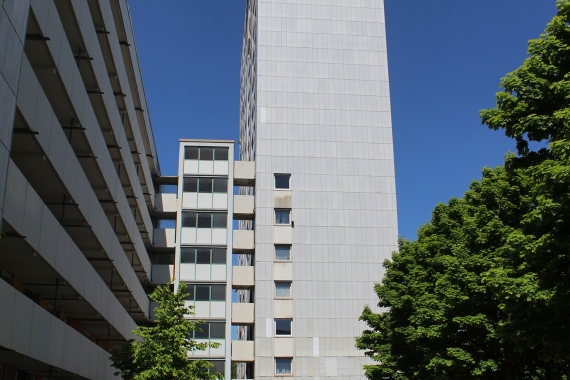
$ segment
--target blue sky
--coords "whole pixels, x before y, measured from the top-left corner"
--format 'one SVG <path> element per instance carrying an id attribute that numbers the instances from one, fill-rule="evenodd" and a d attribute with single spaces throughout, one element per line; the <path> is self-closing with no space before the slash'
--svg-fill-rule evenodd
<path id="1" fill-rule="evenodd" d="M 492 108 L 501 77 L 520 66 L 526 57 L 527 41 L 538 37 L 556 12 L 555 0 L 480 0 L 476 2 L 444 0 L 418 1 L 385 0 L 398 204 L 399 234 L 414 240 L 418 227 L 430 218 L 435 205 L 452 197 L 460 197 L 467 189 L 471 181 L 480 178 L 480 168 L 502 165 L 505 152 L 515 149 L 514 142 L 504 137 L 502 132 L 491 131 L 480 124 L 479 109 Z M 157 5 L 155 0 L 137 0 L 129 2 L 136 40 L 162 172 L 167 176 L 177 173 L 177 143 L 179 138 L 239 139 L 239 76 L 245 0 L 168 0 Z"/>

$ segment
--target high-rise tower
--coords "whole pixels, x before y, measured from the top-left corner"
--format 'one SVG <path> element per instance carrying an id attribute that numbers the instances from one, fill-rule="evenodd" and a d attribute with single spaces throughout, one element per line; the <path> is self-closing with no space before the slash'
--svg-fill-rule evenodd
<path id="1" fill-rule="evenodd" d="M 255 161 L 255 187 L 242 187 L 239 194 L 255 196 L 255 222 L 242 221 L 239 229 L 253 229 L 255 233 L 255 252 L 240 257 L 239 264 L 255 266 L 255 288 L 240 291 L 239 302 L 254 303 L 254 319 L 239 327 L 239 339 L 253 341 L 253 356 L 248 358 L 243 351 L 239 351 L 240 360 L 250 362 L 239 367 L 240 378 L 267 379 L 282 376 L 310 379 L 329 377 L 344 379 L 364 378 L 362 366 L 368 360 L 354 347 L 354 339 L 366 327 L 357 320 L 365 304 L 375 307 L 378 301 L 372 286 L 382 278 L 382 263 L 397 247 L 397 226 L 395 180 L 383 0 L 248 0 L 243 45 L 241 91 L 240 161 Z"/>

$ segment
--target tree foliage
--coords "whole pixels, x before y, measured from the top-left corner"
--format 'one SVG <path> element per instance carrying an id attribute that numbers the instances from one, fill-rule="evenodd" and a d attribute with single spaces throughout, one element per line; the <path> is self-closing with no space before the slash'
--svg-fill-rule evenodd
<path id="1" fill-rule="evenodd" d="M 484 169 L 481 182 L 474 181 L 462 199 L 451 199 L 447 205 L 439 204 L 432 213 L 432 219 L 418 230 L 418 241 L 399 240 L 399 251 L 385 265 L 386 275 L 376 289 L 384 313 L 376 314 L 367 306 L 360 318 L 371 328 L 357 338 L 357 346 L 380 363 L 366 368 L 368 378 L 376 379 L 565 379 L 570 370 L 570 121 L 570 2 L 559 0 L 557 14 L 539 39 L 529 41 L 528 57 L 522 66 L 501 80 L 502 91 L 496 95 L 497 108 L 481 111 L 482 122 L 492 129 L 503 129 L 506 135 L 517 140 L 518 156 L 507 154 L 504 167 Z"/>
<path id="2" fill-rule="evenodd" d="M 170 286 L 159 286 L 149 297 L 159 305 L 155 309 L 156 324 L 152 326 L 140 326 L 133 332 L 142 340 L 132 340 L 122 346 L 121 350 L 112 354 L 113 367 L 119 370 L 115 375 L 127 380 L 193 380 L 198 379 L 211 380 L 224 378 L 221 374 L 207 373 L 212 364 L 203 360 L 188 361 L 188 353 L 198 350 L 205 350 L 209 345 L 205 343 L 198 343 L 191 338 L 193 331 L 200 331 L 198 325 L 203 321 L 192 321 L 185 318 L 194 313 L 184 305 L 184 299 L 187 295 L 185 283 L 180 283 L 178 290 L 175 294 L 170 290 Z M 212 347 L 218 347 L 220 344 L 208 344 Z"/>

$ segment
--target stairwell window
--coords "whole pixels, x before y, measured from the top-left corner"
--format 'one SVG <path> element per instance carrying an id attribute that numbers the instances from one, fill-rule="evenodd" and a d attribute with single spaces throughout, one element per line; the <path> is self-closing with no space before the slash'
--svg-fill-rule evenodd
<path id="1" fill-rule="evenodd" d="M 275 248 L 275 261 L 291 261 L 291 246 L 287 245 L 276 245 Z"/>
<path id="2" fill-rule="evenodd" d="M 275 211 L 275 224 L 280 225 L 290 225 L 291 223 L 291 217 L 290 219 L 291 210 L 287 210 L 277 209 Z"/>
<path id="3" fill-rule="evenodd" d="M 291 298 L 291 287 L 292 283 L 290 282 L 276 282 L 275 285 L 275 297 L 278 298 L 284 298 L 286 299 Z"/>
<path id="4" fill-rule="evenodd" d="M 279 376 L 283 376 L 292 375 L 292 358 L 276 358 L 275 361 L 275 374 Z"/>
<path id="5" fill-rule="evenodd" d="M 290 319 L 275 319 L 275 329 L 276 327 L 275 334 L 277 336 L 291 336 L 292 334 L 292 320 Z"/>
<path id="6" fill-rule="evenodd" d="M 291 175 L 289 174 L 275 174 L 275 189 L 278 190 L 290 190 L 290 183 Z"/>

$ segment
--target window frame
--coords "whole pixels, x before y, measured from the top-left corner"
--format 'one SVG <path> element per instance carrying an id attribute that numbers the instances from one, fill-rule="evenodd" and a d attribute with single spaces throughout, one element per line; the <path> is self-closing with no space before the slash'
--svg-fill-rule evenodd
<path id="1" fill-rule="evenodd" d="M 292 209 L 281 209 L 275 208 L 274 211 L 275 218 L 274 219 L 274 225 L 277 226 L 290 226 L 293 224 L 291 223 L 292 217 Z M 289 218 L 288 223 L 277 223 L 277 212 L 288 212 L 289 214 Z"/>
<path id="2" fill-rule="evenodd" d="M 277 244 L 275 245 L 274 246 L 274 262 L 281 263 L 293 262 L 291 261 L 293 260 L 292 253 L 292 245 Z M 277 248 L 279 247 L 285 247 L 289 248 L 289 259 L 287 260 L 281 260 L 277 259 Z"/>
<path id="3" fill-rule="evenodd" d="M 222 229 L 228 229 L 228 222 L 227 220 L 228 216 L 228 212 L 213 212 L 209 211 L 205 212 L 201 211 L 182 211 L 182 217 L 181 228 L 199 228 Z M 225 227 L 214 227 L 214 215 L 222 215 L 224 216 L 223 220 L 225 221 Z M 210 219 L 210 227 L 199 226 L 199 221 L 200 215 L 209 215 Z M 185 215 L 195 214 L 195 221 L 194 226 L 189 226 L 185 225 L 185 220 L 191 220 L 191 218 L 185 219 Z"/>
<path id="4" fill-rule="evenodd" d="M 206 177 L 185 176 L 183 179 L 183 194 L 228 194 L 229 190 L 228 191 L 229 185 L 228 187 L 229 180 L 225 177 Z M 204 191 L 200 191 L 200 187 L 204 185 L 200 183 L 205 180 L 209 180 L 211 183 L 208 185 L 211 187 L 211 191 L 208 192 Z M 224 191 L 220 191 L 220 183 L 222 183 L 225 182 L 225 186 L 223 186 Z M 195 187 L 197 191 L 187 191 L 186 188 L 192 188 Z M 190 182 L 195 180 L 195 186 Z"/>
<path id="5" fill-rule="evenodd" d="M 275 281 L 275 285 L 274 287 L 275 291 L 274 294 L 274 298 L 279 300 L 283 299 L 285 300 L 294 298 L 292 296 L 293 292 L 292 287 L 292 281 Z M 287 297 L 281 297 L 277 296 L 277 285 L 279 284 L 288 284 L 289 286 L 289 296 Z"/>
<path id="6" fill-rule="evenodd" d="M 227 284 L 225 283 L 222 284 L 218 283 L 207 284 L 205 283 L 190 283 L 186 282 L 188 288 L 192 287 L 192 291 L 188 293 L 193 295 L 193 299 L 189 299 L 185 298 L 184 301 L 193 302 L 227 302 Z M 216 300 L 212 299 L 212 286 L 223 286 L 224 290 L 223 294 L 224 296 L 224 300 Z M 196 293 L 197 295 L 196 287 L 209 287 L 208 300 L 197 300 Z"/>
<path id="7" fill-rule="evenodd" d="M 291 174 L 285 173 L 274 173 L 274 190 L 279 191 L 290 191 L 292 186 L 291 185 Z M 288 182 L 288 188 L 278 188 L 277 185 L 277 177 L 286 177 L 289 179 Z"/>
<path id="8" fill-rule="evenodd" d="M 293 377 L 293 371 L 294 373 L 293 366 L 293 362 L 294 358 L 290 357 L 276 357 L 274 361 L 274 371 L 275 375 L 273 376 L 282 377 Z M 277 373 L 277 361 L 280 360 L 288 360 L 290 363 L 290 374 L 281 374 Z"/>
<path id="9" fill-rule="evenodd" d="M 227 265 L 228 260 L 227 255 L 227 248 L 211 247 L 203 247 L 181 246 L 180 249 L 180 264 L 197 265 Z M 198 249 L 205 249 L 210 251 L 210 261 L 208 264 L 204 263 L 198 263 Z M 224 257 L 226 262 L 222 263 L 218 262 L 214 262 L 214 250 L 221 250 L 225 251 Z M 193 262 L 183 261 L 182 257 L 183 255 L 183 251 L 188 251 L 189 254 L 191 249 L 194 258 Z"/>

